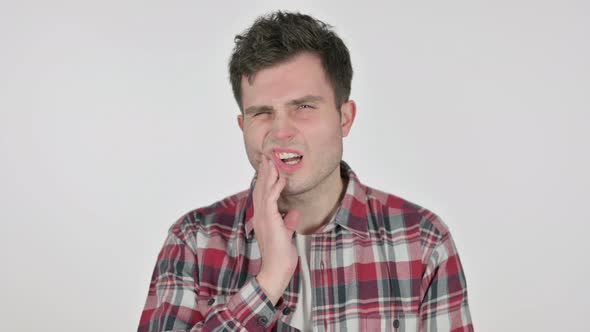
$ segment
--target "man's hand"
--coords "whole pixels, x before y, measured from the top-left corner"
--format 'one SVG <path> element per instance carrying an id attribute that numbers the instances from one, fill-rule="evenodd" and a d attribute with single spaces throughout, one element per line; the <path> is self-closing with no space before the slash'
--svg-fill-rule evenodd
<path id="1" fill-rule="evenodd" d="M 281 176 L 273 162 L 263 155 L 258 171 L 257 179 L 253 193 L 253 203 L 254 207 L 253 224 L 256 239 L 258 243 L 262 259 L 261 269 L 256 278 L 261 287 L 274 305 L 276 304 L 289 283 L 297 264 L 298 254 L 292 239 L 293 234 L 300 217 L 300 213 L 295 210 L 289 211 L 283 219 L 279 211 L 277 202 L 283 189 L 286 185 L 287 179 Z"/>

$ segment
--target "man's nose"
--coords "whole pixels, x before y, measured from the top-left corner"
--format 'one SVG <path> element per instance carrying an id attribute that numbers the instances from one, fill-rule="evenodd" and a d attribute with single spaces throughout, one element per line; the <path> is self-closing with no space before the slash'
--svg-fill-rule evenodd
<path id="1" fill-rule="evenodd" d="M 272 131 L 273 137 L 277 140 L 288 140 L 292 139 L 295 135 L 297 131 L 295 124 L 293 120 L 287 112 L 275 112 L 272 125 Z"/>

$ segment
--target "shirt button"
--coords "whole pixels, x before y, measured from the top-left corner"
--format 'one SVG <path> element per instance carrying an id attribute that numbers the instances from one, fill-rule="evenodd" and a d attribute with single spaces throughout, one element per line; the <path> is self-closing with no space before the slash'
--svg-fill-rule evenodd
<path id="1" fill-rule="evenodd" d="M 287 307 L 285 307 L 282 312 L 283 312 L 284 315 L 288 315 L 292 312 L 291 308 Z"/>
<path id="2" fill-rule="evenodd" d="M 268 319 L 264 316 L 259 316 L 257 320 L 258 324 L 265 327 L 268 322 Z"/>
<path id="3" fill-rule="evenodd" d="M 400 320 L 395 319 L 393 322 L 393 326 L 394 328 L 398 328 L 400 324 L 399 321 Z"/>
<path id="4" fill-rule="evenodd" d="M 215 303 L 215 299 L 214 298 L 210 298 L 207 303 L 209 306 L 213 305 Z"/>

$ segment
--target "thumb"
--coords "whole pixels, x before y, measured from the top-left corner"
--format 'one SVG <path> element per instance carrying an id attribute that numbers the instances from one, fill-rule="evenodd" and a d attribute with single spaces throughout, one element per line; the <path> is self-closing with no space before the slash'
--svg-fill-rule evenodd
<path id="1" fill-rule="evenodd" d="M 294 232 L 296 229 L 299 222 L 301 216 L 299 212 L 298 211 L 293 209 L 294 210 L 290 210 L 284 218 L 285 227 Z"/>

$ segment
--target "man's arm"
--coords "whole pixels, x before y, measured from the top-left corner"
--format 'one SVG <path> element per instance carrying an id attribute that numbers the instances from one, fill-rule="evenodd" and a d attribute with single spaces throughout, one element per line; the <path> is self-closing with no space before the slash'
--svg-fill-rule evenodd
<path id="1" fill-rule="evenodd" d="M 460 260 L 450 233 L 446 233 L 428 255 L 427 267 L 422 280 L 421 291 L 423 297 L 420 309 L 421 331 L 451 331 L 456 332 L 473 331 L 473 327 L 467 299 L 467 290 L 465 277 Z"/>
<path id="2" fill-rule="evenodd" d="M 249 281 L 235 294 L 222 303 L 215 303 L 215 299 L 207 299 L 207 304 L 198 301 L 199 287 L 197 254 L 178 235 L 171 231 L 159 256 L 152 278 L 145 308 L 141 317 L 138 332 L 185 331 L 263 331 L 274 325 L 278 315 L 275 305 L 279 300 L 294 272 L 297 263 L 298 255 L 292 237 L 300 215 L 296 210 L 289 211 L 283 219 L 278 210 L 277 201 L 287 182 L 286 178 L 281 177 L 273 162 L 264 156 L 258 168 L 258 178 L 253 193 L 254 214 L 253 219 L 255 236 L 260 250 L 262 260 L 260 273 Z M 201 312 L 206 312 L 206 318 Z"/>
<path id="3" fill-rule="evenodd" d="M 170 232 L 160 253 L 152 277 L 146 303 L 140 319 L 138 332 L 185 331 L 264 331 L 272 324 L 277 316 L 277 311 L 269 299 L 262 290 L 254 277 L 249 281 L 235 294 L 231 296 L 223 303 L 215 303 L 215 297 L 206 298 L 199 301 L 197 295 L 199 291 L 198 269 L 197 254 L 174 233 Z M 207 318 L 202 314 L 203 310 L 207 312 Z"/>

